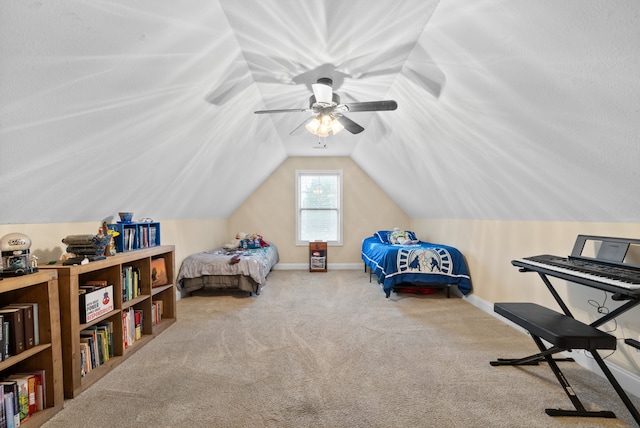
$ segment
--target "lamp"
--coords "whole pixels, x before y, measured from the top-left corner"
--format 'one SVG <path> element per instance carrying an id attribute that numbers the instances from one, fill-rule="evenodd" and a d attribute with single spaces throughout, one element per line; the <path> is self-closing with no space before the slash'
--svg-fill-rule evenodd
<path id="1" fill-rule="evenodd" d="M 327 137 L 331 131 L 335 135 L 345 128 L 344 127 L 337 118 L 329 114 L 319 114 L 306 124 L 306 129 L 312 134 L 316 135 L 320 137 Z"/>

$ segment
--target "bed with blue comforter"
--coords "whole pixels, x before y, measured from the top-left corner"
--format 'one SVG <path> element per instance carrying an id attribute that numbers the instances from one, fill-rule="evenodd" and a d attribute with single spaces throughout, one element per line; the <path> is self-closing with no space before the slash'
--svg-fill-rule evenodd
<path id="1" fill-rule="evenodd" d="M 467 296 L 471 291 L 471 282 L 467 266 L 463 256 L 460 251 L 453 247 L 444 245 L 425 242 L 416 239 L 409 241 L 409 245 L 396 244 L 384 242 L 385 238 L 383 233 L 378 232 L 372 236 L 365 238 L 362 243 L 362 259 L 366 267 L 370 268 L 370 274 L 377 276 L 378 281 L 382 286 L 387 298 L 394 289 L 404 288 L 408 286 L 434 288 L 450 287 L 456 285 L 461 293 Z"/>

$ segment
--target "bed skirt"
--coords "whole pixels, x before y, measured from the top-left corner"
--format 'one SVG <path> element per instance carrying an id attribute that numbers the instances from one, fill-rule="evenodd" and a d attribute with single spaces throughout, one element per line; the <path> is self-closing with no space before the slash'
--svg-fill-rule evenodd
<path id="1" fill-rule="evenodd" d="M 249 293 L 260 294 L 260 287 L 258 283 L 249 276 L 239 275 L 207 275 L 202 277 L 192 278 L 183 278 L 183 290 L 189 293 L 202 289 L 214 289 L 218 290 L 225 289 L 238 289 Z"/>

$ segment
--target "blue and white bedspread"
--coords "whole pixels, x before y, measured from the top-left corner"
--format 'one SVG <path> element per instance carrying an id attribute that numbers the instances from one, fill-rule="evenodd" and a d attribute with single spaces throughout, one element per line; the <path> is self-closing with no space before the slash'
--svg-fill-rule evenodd
<path id="1" fill-rule="evenodd" d="M 388 298 L 394 287 L 403 283 L 424 284 L 456 284 L 461 293 L 468 295 L 471 290 L 471 282 L 466 263 L 460 251 L 453 247 L 420 241 L 415 245 L 394 245 L 381 243 L 375 235 L 364 239 L 362 245 L 362 260 L 378 278 L 379 283 L 383 284 L 383 289 Z"/>

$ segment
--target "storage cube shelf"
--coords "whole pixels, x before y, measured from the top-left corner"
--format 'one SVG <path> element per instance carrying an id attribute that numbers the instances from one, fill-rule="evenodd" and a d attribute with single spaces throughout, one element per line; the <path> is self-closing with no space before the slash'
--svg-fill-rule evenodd
<path id="1" fill-rule="evenodd" d="M 107 227 L 111 230 L 117 231 L 120 234 L 114 238 L 117 252 L 124 252 L 152 247 L 161 245 L 160 236 L 160 222 L 143 222 L 139 223 L 129 222 L 119 222 L 114 224 L 109 224 Z"/>
<path id="2" fill-rule="evenodd" d="M 310 272 L 327 272 L 327 242 L 314 241 L 309 243 L 309 268 Z"/>
<path id="3" fill-rule="evenodd" d="M 60 313 L 64 391 L 64 398 L 74 398 L 131 355 L 154 337 L 162 332 L 176 321 L 176 293 L 174 269 L 175 260 L 174 245 L 163 245 L 125 252 L 83 265 L 64 265 L 60 264 L 41 266 L 41 270 L 56 269 L 58 276 L 58 281 L 60 288 Z M 113 309 L 85 323 L 81 323 L 79 293 L 82 285 L 91 282 L 105 282 L 109 285 L 113 285 Z M 87 370 L 81 355 L 87 353 L 82 351 L 81 337 L 92 330 L 106 327 L 112 329 L 111 355 L 107 355 L 100 364 Z M 158 258 L 164 258 L 168 284 L 152 287 L 152 261 Z M 136 272 L 135 279 L 130 281 L 129 272 Z M 154 223 L 147 223 L 150 227 Z"/>

